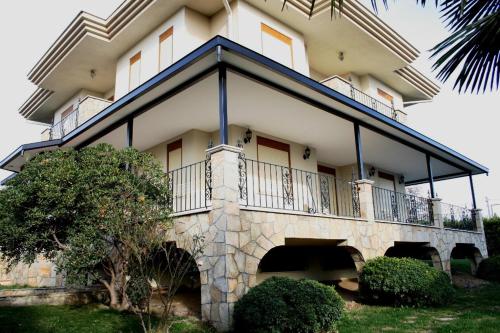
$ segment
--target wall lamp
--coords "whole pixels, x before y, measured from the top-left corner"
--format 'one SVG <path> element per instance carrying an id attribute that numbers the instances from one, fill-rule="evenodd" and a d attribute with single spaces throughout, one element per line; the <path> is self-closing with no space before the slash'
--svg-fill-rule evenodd
<path id="1" fill-rule="evenodd" d="M 404 175 L 401 175 L 398 180 L 399 184 L 403 184 L 405 183 L 405 179 Z"/>
<path id="2" fill-rule="evenodd" d="M 244 143 L 246 144 L 250 143 L 253 135 L 252 131 L 248 128 L 246 132 L 245 131 Z"/>
<path id="3" fill-rule="evenodd" d="M 307 145 L 304 151 L 303 158 L 305 160 L 306 160 L 310 158 L 311 152 L 310 148 Z"/>

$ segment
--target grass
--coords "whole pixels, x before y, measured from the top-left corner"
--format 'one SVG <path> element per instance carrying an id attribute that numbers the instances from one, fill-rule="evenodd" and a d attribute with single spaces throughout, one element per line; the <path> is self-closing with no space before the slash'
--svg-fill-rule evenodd
<path id="1" fill-rule="evenodd" d="M 451 263 L 451 268 L 452 272 L 460 272 L 468 274 L 471 274 L 471 263 L 472 262 L 467 259 L 452 259 L 450 265 Z"/>
<path id="2" fill-rule="evenodd" d="M 20 289 L 33 288 L 30 286 L 25 284 L 23 285 L 13 284 L 15 285 L 0 285 L 0 290 Z"/>
<path id="3" fill-rule="evenodd" d="M 492 284 L 481 288 L 473 289 L 461 289 L 457 291 L 457 299 L 450 305 L 438 308 L 397 308 L 377 306 L 365 306 L 349 311 L 340 322 L 338 328 L 340 333 L 361 332 L 379 332 L 383 331 L 396 332 L 479 332 L 483 333 L 494 332 L 499 332 L 500 324 L 500 284 Z"/>
<path id="4" fill-rule="evenodd" d="M 457 298 L 453 303 L 447 306 L 438 308 L 398 308 L 362 305 L 358 308 L 348 311 L 339 323 L 338 328 L 339 333 L 362 332 L 366 333 L 386 331 L 395 332 L 474 332 L 488 333 L 500 331 L 500 284 L 492 284 L 479 288 L 457 290 Z M 32 306 L 30 307 L 0 307 L 0 332 L 19 333 L 35 332 L 40 333 L 57 333 L 68 332 L 95 333 L 142 332 L 137 318 L 131 315 L 95 306 L 76 307 L 72 306 Z M 202 325 L 195 319 L 179 318 L 169 331 L 173 333 L 213 333 L 213 330 Z"/>
<path id="5" fill-rule="evenodd" d="M 70 333 L 74 332 L 83 333 L 129 333 L 142 332 L 140 324 L 136 317 L 130 314 L 122 313 L 108 309 L 95 306 L 85 306 L 81 307 L 71 306 L 30 306 L 26 307 L 0 307 L 0 332 L 17 333 Z M 196 320 L 183 318 L 175 321 L 170 331 L 172 333 L 212 333 L 213 331 L 202 325 Z"/>

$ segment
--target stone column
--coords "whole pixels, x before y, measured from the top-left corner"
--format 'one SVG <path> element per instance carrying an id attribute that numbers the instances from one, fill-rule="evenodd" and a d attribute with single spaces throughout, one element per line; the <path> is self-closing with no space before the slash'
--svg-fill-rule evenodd
<path id="1" fill-rule="evenodd" d="M 209 214 L 209 229 L 205 239 L 207 247 L 204 253 L 204 259 L 200 270 L 201 278 L 202 319 L 210 322 L 220 331 L 226 331 L 230 329 L 234 302 L 238 299 L 234 295 L 236 289 L 234 280 L 238 277 L 239 271 L 234 259 L 234 247 L 239 245 L 239 233 L 231 231 L 240 226 L 238 178 L 239 180 L 238 158 L 241 148 L 225 145 L 220 145 L 206 151 L 211 156 L 212 186 L 212 208 Z"/>
<path id="2" fill-rule="evenodd" d="M 374 215 L 374 206 L 372 188 L 374 181 L 369 180 L 365 179 L 360 180 L 356 181 L 359 196 L 360 214 L 360 218 L 368 220 L 366 221 L 372 222 L 375 220 Z"/>
<path id="3" fill-rule="evenodd" d="M 471 211 L 472 215 L 475 220 L 476 226 L 476 231 L 480 232 L 484 234 L 484 229 L 482 215 L 481 209 L 472 209 Z"/>
<path id="4" fill-rule="evenodd" d="M 440 228 L 444 228 L 443 218 L 441 201 L 443 200 L 440 198 L 431 198 L 432 212 L 428 213 L 432 214 L 434 225 L 435 226 Z"/>

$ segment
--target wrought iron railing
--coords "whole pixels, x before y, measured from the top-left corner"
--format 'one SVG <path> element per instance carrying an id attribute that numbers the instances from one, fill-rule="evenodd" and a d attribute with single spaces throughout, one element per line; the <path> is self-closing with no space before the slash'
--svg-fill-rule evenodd
<path id="1" fill-rule="evenodd" d="M 323 81 L 323 83 L 336 90 L 342 93 L 382 114 L 397 121 L 405 121 L 405 119 L 400 119 L 400 112 L 395 109 L 393 105 L 388 105 L 382 102 L 358 89 L 353 86 L 352 84 L 337 76 L 335 76 L 327 80 Z"/>
<path id="2" fill-rule="evenodd" d="M 211 165 L 209 157 L 207 160 L 188 165 L 168 172 L 170 196 L 170 205 L 173 213 L 180 213 L 209 207 L 211 203 L 212 186 L 211 179 Z"/>
<path id="3" fill-rule="evenodd" d="M 405 223 L 425 225 L 433 225 L 433 215 L 432 202 L 430 199 L 393 191 L 377 187 L 372 188 L 375 219 L 380 220 L 391 221 Z"/>
<path id="4" fill-rule="evenodd" d="M 247 159 L 240 157 L 240 177 L 239 181 L 240 203 L 245 206 L 304 212 L 312 214 L 319 214 L 352 217 L 360 217 L 359 196 L 357 186 L 354 180 L 344 181 L 333 176 L 300 170 L 284 166 Z"/>
<path id="5" fill-rule="evenodd" d="M 42 140 L 49 140 L 60 139 L 75 129 L 91 117 L 104 109 L 113 102 L 92 96 L 85 96 L 78 104 L 75 110 L 73 111 L 56 123 L 42 132 Z"/>
<path id="6" fill-rule="evenodd" d="M 476 218 L 474 210 L 469 209 L 467 208 L 445 203 L 441 203 L 441 208 L 443 219 L 443 223 L 445 228 L 459 229 L 464 230 L 476 230 Z"/>

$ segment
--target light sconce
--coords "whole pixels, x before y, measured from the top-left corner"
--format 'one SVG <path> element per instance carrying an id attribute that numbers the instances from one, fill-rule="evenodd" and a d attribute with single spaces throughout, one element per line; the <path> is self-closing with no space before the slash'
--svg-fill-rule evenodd
<path id="1" fill-rule="evenodd" d="M 303 158 L 305 160 L 306 160 L 310 158 L 311 152 L 310 148 L 307 145 L 304 151 Z"/>
<path id="2" fill-rule="evenodd" d="M 401 175 L 398 180 L 399 184 L 404 184 L 405 182 L 405 177 L 402 175 Z"/>
<path id="3" fill-rule="evenodd" d="M 342 52 L 341 50 L 338 54 L 338 59 L 341 61 L 343 61 L 345 57 L 344 54 L 343 50 Z"/>
<path id="4" fill-rule="evenodd" d="M 375 175 L 376 171 L 375 167 L 372 166 L 369 171 L 369 176 L 372 177 Z"/>
<path id="5" fill-rule="evenodd" d="M 252 136 L 253 135 L 252 131 L 248 128 L 246 132 L 245 131 L 244 143 L 247 144 L 251 142 Z"/>
<path id="6" fill-rule="evenodd" d="M 90 75 L 91 79 L 94 79 L 96 75 L 96 71 L 93 69 L 90 70 Z"/>
<path id="7" fill-rule="evenodd" d="M 208 143 L 207 148 L 210 149 L 214 147 L 214 144 L 212 139 L 210 138 Z"/>

